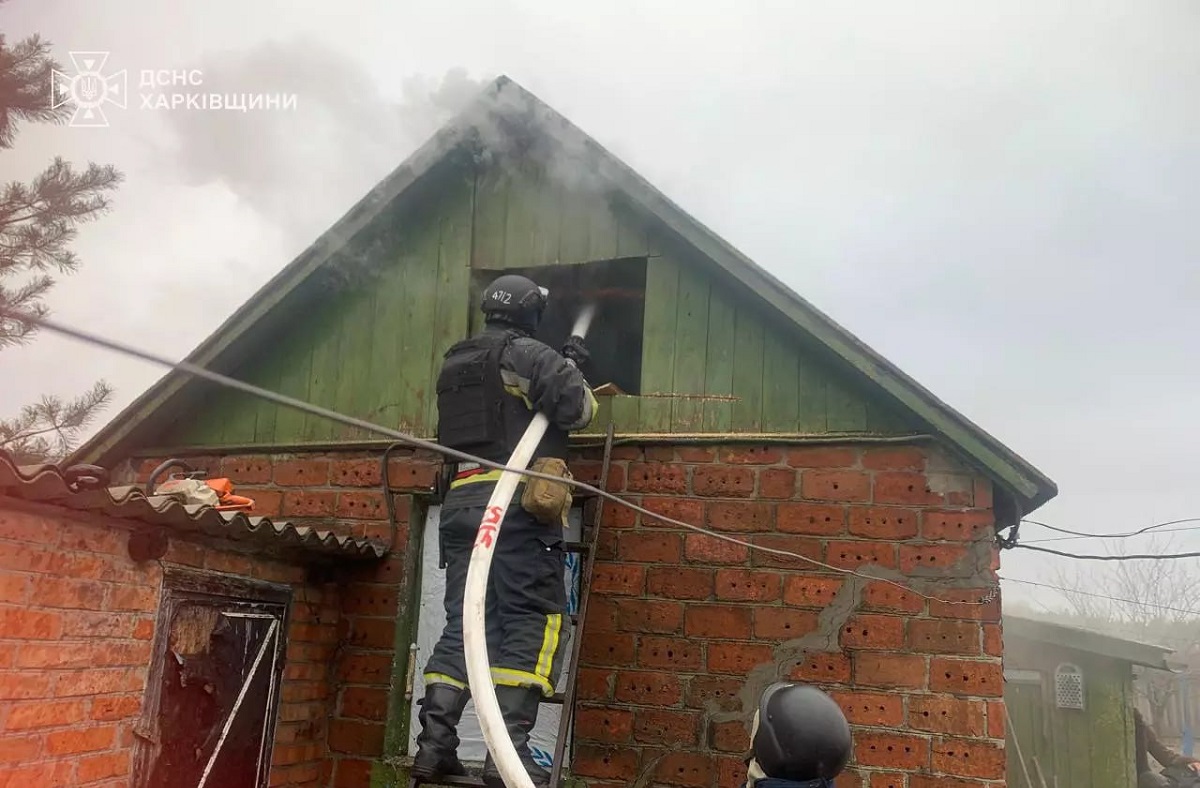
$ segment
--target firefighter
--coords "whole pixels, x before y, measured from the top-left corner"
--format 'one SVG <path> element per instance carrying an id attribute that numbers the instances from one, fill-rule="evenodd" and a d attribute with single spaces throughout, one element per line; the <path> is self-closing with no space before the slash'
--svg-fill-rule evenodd
<path id="1" fill-rule="evenodd" d="M 545 413 L 550 424 L 529 465 L 533 470 L 565 469 L 568 433 L 590 425 L 598 405 L 580 369 L 589 356 L 579 337 L 569 338 L 561 353 L 533 338 L 547 304 L 548 291 L 524 276 L 503 275 L 486 287 L 481 301 L 486 325 L 478 335 L 455 344 L 446 354 L 438 380 L 438 440 L 442 445 L 505 465 L 536 412 Z M 562 665 L 560 642 L 565 606 L 563 530 L 570 492 L 555 517 L 538 519 L 522 501 L 525 490 L 538 482 L 527 478 L 517 491 L 500 528 L 489 576 L 486 606 L 487 642 L 495 691 L 511 740 L 534 784 L 548 782 L 549 773 L 534 761 L 528 742 L 542 699 L 553 695 Z M 446 462 L 442 483 L 444 490 L 439 529 L 441 564 L 446 570 L 444 604 L 448 621 L 424 669 L 426 691 L 419 715 L 421 727 L 412 774 L 425 779 L 466 773 L 457 756 L 457 726 L 469 695 L 465 665 L 462 614 L 466 576 L 475 538 L 500 472 L 471 463 Z M 490 784 L 504 785 L 489 752 L 482 777 Z"/>
<path id="2" fill-rule="evenodd" d="M 849 760 L 851 749 L 851 733 L 845 716 L 834 700 L 813 686 L 780 682 L 771 685 L 764 691 L 755 714 L 751 736 L 751 753 L 748 759 L 748 778 L 743 788 L 833 788 L 833 781 Z"/>

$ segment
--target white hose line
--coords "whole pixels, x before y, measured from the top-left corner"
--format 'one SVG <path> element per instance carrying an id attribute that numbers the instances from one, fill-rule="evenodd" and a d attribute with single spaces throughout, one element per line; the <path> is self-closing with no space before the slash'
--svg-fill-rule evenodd
<path id="1" fill-rule="evenodd" d="M 522 474 L 504 470 L 489 501 L 479 528 L 470 561 L 465 586 L 463 609 L 464 653 L 469 686 L 484 740 L 507 788 L 534 788 L 533 782 L 525 770 L 508 734 L 498 702 L 491 676 L 485 629 L 485 601 L 491 562 L 503 520 Z M 510 467 L 526 469 L 548 426 L 548 418 L 538 411 L 507 462 Z M 572 330 L 572 336 L 585 337 L 595 312 L 595 305 L 588 305 L 581 311 Z"/>

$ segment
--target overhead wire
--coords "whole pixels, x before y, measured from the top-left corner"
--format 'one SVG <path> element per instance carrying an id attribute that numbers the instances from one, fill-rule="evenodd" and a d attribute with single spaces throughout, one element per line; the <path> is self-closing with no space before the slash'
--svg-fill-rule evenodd
<path id="1" fill-rule="evenodd" d="M 1115 561 L 1146 560 L 1170 560 L 1200 557 L 1200 551 L 1168 554 L 1101 555 L 1089 554 L 1078 554 L 1022 543 L 1014 545 L 1014 548 L 1055 555 L 1061 557 L 1080 560 Z"/>
<path id="2" fill-rule="evenodd" d="M 1027 580 L 1001 576 L 1001 581 L 1049 589 L 1067 593 L 1136 605 L 1146 608 L 1150 608 L 1193 615 L 1200 617 L 1200 611 L 1192 610 L 1154 603 L 1145 602 L 1069 588 L 1062 586 Z"/>
<path id="3" fill-rule="evenodd" d="M 1045 528 L 1049 530 L 1082 538 L 1129 538 L 1139 536 L 1158 529 L 1186 523 L 1200 523 L 1200 517 L 1190 517 L 1152 524 L 1136 531 L 1124 533 L 1106 534 L 1073 530 L 1051 525 L 1038 521 L 1026 518 L 1022 518 L 1022 522 Z"/>

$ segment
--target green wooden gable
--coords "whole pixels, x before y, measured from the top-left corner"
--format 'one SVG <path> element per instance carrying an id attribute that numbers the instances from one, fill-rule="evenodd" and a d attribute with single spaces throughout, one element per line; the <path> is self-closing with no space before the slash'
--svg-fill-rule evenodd
<path id="1" fill-rule="evenodd" d="M 544 339 L 560 344 L 585 292 L 601 304 L 587 342 L 593 351 L 592 384 L 615 382 L 627 395 L 601 397 L 602 412 L 590 431 L 601 432 L 611 419 L 618 435 L 684 439 L 695 436 L 900 436 L 932 432 L 995 478 L 1030 510 L 1056 493 L 1052 481 L 949 408 L 682 211 L 580 131 L 511 81 L 501 77 L 478 101 L 379 185 L 322 238 L 265 286 L 188 359 L 274 391 L 423 437 L 432 437 L 436 414 L 433 386 L 445 349 L 479 325 L 478 291 L 502 270 L 524 270 L 553 292 Z M 380 438 L 174 373 L 164 378 L 76 453 L 78 461 L 109 463 L 137 448 L 288 446 Z"/>

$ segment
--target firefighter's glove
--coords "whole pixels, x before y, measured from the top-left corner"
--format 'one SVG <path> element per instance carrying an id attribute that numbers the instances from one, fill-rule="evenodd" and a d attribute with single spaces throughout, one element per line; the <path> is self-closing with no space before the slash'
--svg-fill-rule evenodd
<path id="1" fill-rule="evenodd" d="M 573 361 L 577 367 L 582 369 L 584 365 L 588 362 L 590 355 L 583 343 L 582 339 L 576 336 L 571 336 L 563 347 L 562 352 L 563 356 Z"/>

